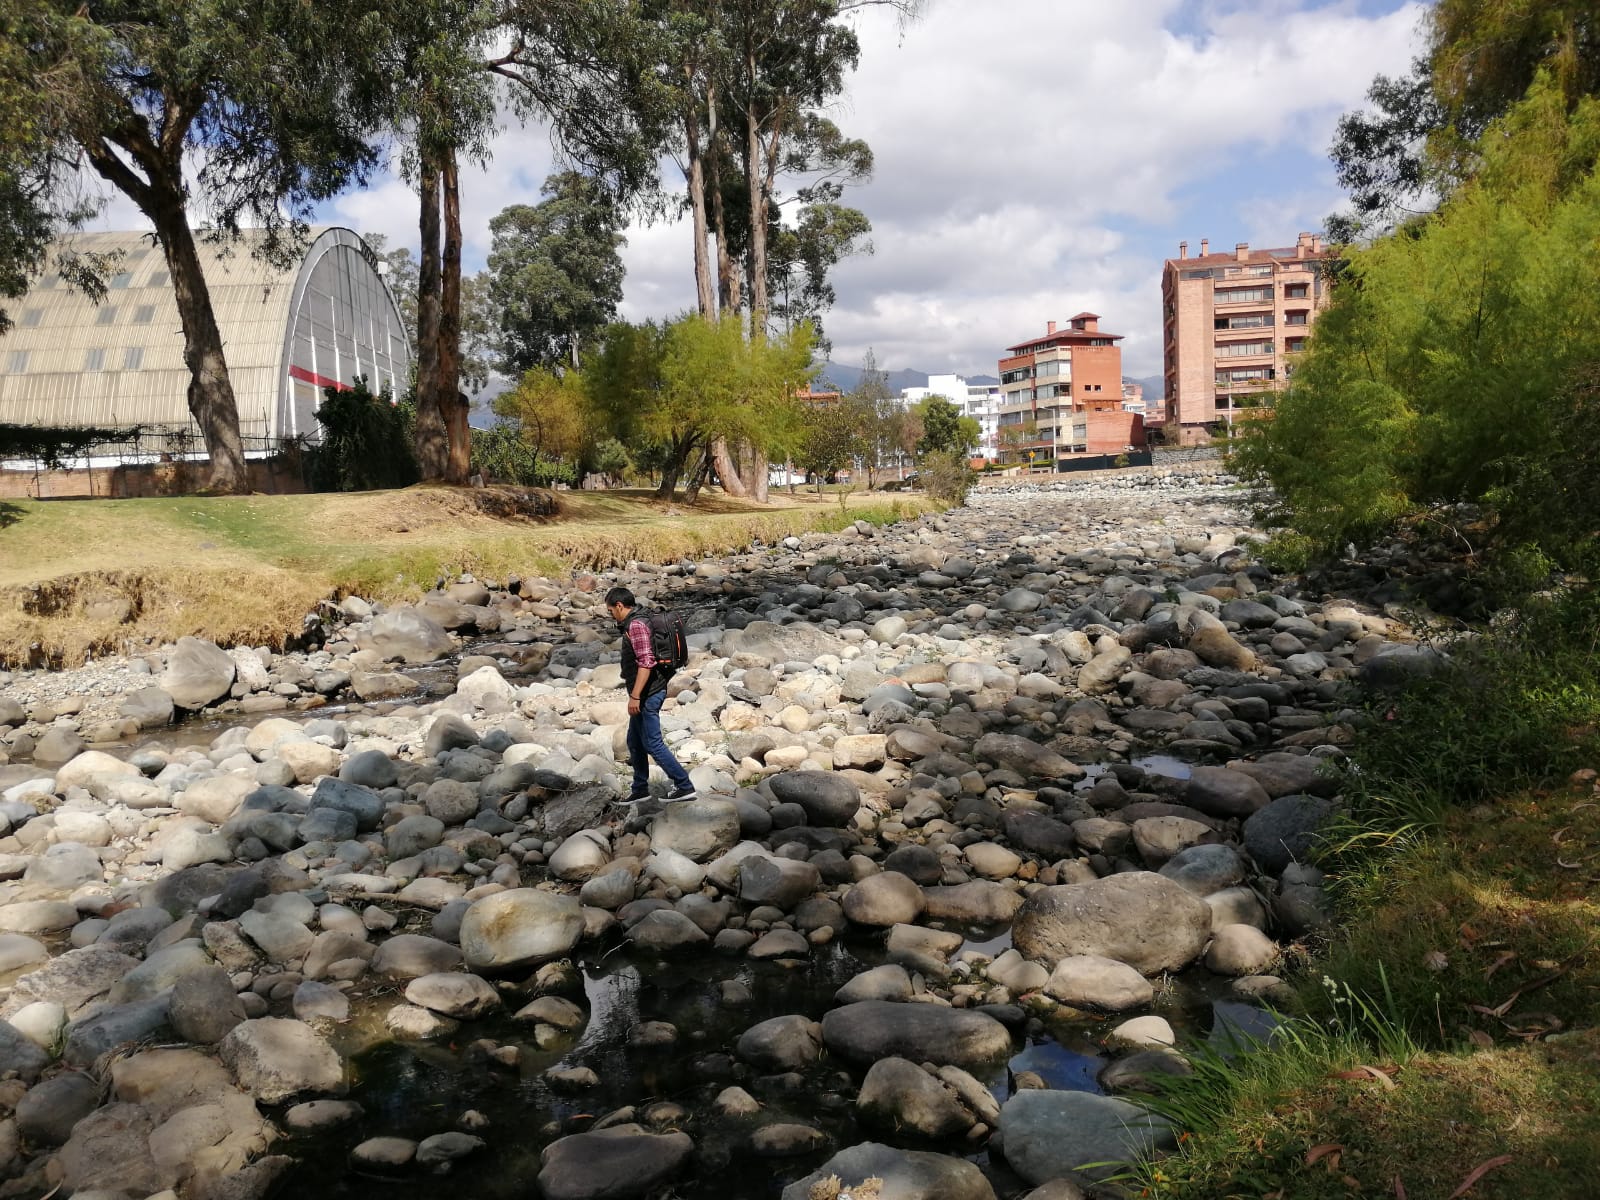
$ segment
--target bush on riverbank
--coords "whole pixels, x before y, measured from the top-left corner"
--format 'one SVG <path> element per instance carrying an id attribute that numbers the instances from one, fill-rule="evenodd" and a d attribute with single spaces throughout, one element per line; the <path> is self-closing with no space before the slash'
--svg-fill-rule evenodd
<path id="1" fill-rule="evenodd" d="M 1146 1195 L 1181 1199 L 1237 1195 L 1319 1200 L 1358 1193 L 1447 1197 L 1478 1164 L 1496 1162 L 1469 1191 L 1475 1199 L 1587 1196 L 1600 1166 L 1600 960 L 1594 953 L 1600 910 L 1592 885 L 1600 869 L 1600 798 L 1586 769 L 1600 764 L 1600 616 L 1588 592 L 1533 604 L 1489 634 L 1454 647 L 1451 669 L 1374 700 L 1351 756 L 1359 769 L 1346 781 L 1346 820 L 1323 859 L 1341 902 L 1341 928 L 1296 991 L 1303 1012 L 1269 1048 L 1229 1061 L 1202 1057 L 1193 1079 L 1176 1081 L 1159 1102 L 1193 1133 L 1177 1156 L 1139 1169 Z"/>

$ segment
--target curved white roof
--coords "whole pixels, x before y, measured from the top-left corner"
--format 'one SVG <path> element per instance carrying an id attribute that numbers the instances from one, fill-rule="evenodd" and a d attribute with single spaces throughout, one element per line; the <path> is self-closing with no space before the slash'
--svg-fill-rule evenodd
<path id="1" fill-rule="evenodd" d="M 373 254 L 351 229 L 329 228 L 316 231 L 298 263 L 284 270 L 252 255 L 249 235 L 232 245 L 199 244 L 199 252 L 221 334 L 243 435 L 250 440 L 316 433 L 313 413 L 323 385 L 350 385 L 358 374 L 367 376 L 374 390 L 405 388 L 410 356 L 396 305 L 375 268 Z M 37 280 L 23 299 L 10 308 L 15 325 L 0 341 L 0 421 L 29 424 L 107 426 L 147 425 L 194 428 L 187 406 L 189 374 L 183 360 L 184 339 L 164 256 L 150 233 L 80 233 L 62 239 L 46 259 L 54 264 L 57 249 L 122 256 L 105 297 L 98 305 L 51 271 Z"/>

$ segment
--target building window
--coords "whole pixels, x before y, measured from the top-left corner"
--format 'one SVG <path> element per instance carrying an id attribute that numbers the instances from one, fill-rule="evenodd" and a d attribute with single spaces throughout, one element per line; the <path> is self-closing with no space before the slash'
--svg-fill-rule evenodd
<path id="1" fill-rule="evenodd" d="M 141 370 L 143 347 L 129 347 L 124 350 L 123 365 L 123 370 Z"/>
<path id="2" fill-rule="evenodd" d="M 1273 353 L 1273 343 L 1270 339 L 1260 341 L 1245 341 L 1217 344 L 1215 348 L 1217 357 L 1232 357 L 1267 354 Z"/>
<path id="3" fill-rule="evenodd" d="M 1214 272 L 1209 269 L 1190 269 L 1180 271 L 1180 279 L 1185 280 L 1208 279 L 1213 278 Z"/>
<path id="4" fill-rule="evenodd" d="M 7 372 L 11 374 L 21 374 L 26 373 L 28 364 L 29 352 L 25 350 L 15 350 L 10 352 L 7 359 Z"/>
<path id="5" fill-rule="evenodd" d="M 1270 313 L 1259 313 L 1254 314 L 1214 317 L 1214 329 L 1219 330 L 1234 330 L 1251 328 L 1270 327 L 1274 325 L 1274 315 Z"/>
<path id="6" fill-rule="evenodd" d="M 1294 353 L 1303 351 L 1306 346 L 1306 339 L 1304 336 L 1286 338 L 1284 347 L 1286 352 Z"/>
<path id="7" fill-rule="evenodd" d="M 95 348 L 87 351 L 84 363 L 84 372 L 98 372 L 104 370 L 106 351 L 102 348 Z"/>
<path id="8" fill-rule="evenodd" d="M 155 312 L 155 305 L 141 305 L 135 309 L 133 317 L 133 323 L 142 325 L 152 323 Z"/>
<path id="9" fill-rule="evenodd" d="M 1272 301 L 1275 290 L 1270 286 L 1263 287 L 1237 288 L 1218 289 L 1215 293 L 1215 304 L 1228 304 L 1249 302 L 1258 303 Z"/>
<path id="10" fill-rule="evenodd" d="M 108 285 L 112 289 L 123 289 L 128 287 L 131 282 L 133 271 L 122 271 L 113 276 Z"/>
<path id="11" fill-rule="evenodd" d="M 1294 283 L 1285 285 L 1284 292 L 1285 299 L 1305 299 L 1308 295 L 1308 285 L 1305 283 Z"/>
<path id="12" fill-rule="evenodd" d="M 1285 325 L 1290 326 L 1303 326 L 1308 324 L 1308 312 L 1303 310 L 1298 310 L 1285 313 Z"/>
<path id="13" fill-rule="evenodd" d="M 118 311 L 117 306 L 102 306 L 98 309 L 95 325 L 108 325 L 114 322 Z"/>
<path id="14" fill-rule="evenodd" d="M 20 326 L 26 328 L 37 327 L 42 320 L 43 310 L 39 308 L 24 309 L 19 322 Z"/>
<path id="15" fill-rule="evenodd" d="M 148 281 L 147 286 L 154 287 L 165 287 L 168 285 L 170 278 L 169 272 L 165 270 L 158 270 L 152 273 Z"/>
<path id="16" fill-rule="evenodd" d="M 1215 386 L 1226 387 L 1239 382 L 1249 382 L 1270 381 L 1276 378 L 1274 368 L 1268 367 L 1255 367 L 1251 368 L 1235 368 L 1215 371 Z"/>

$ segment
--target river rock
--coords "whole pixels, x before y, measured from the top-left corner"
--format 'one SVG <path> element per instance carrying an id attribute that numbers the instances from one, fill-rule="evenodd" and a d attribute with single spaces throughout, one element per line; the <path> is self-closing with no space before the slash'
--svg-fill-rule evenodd
<path id="1" fill-rule="evenodd" d="M 1120 1169 L 1115 1165 L 1176 1146 L 1175 1130 L 1167 1120 L 1128 1102 L 1083 1091 L 1050 1090 L 1017 1090 L 1001 1109 L 999 1129 L 1003 1139 L 1005 1159 L 1022 1178 L 1034 1185 L 1064 1177 L 1091 1183 L 1105 1179 Z"/>
<path id="2" fill-rule="evenodd" d="M 331 776 L 320 780 L 307 805 L 311 813 L 322 807 L 349 814 L 356 819 L 358 829 L 365 832 L 377 829 L 384 811 L 384 801 L 377 792 Z"/>
<path id="3" fill-rule="evenodd" d="M 84 1072 L 68 1071 L 41 1082 L 28 1090 L 16 1104 L 14 1115 L 19 1131 L 32 1142 L 49 1146 L 59 1146 L 67 1141 L 75 1125 L 99 1105 L 99 1086 L 91 1076 Z"/>
<path id="4" fill-rule="evenodd" d="M 186 1041 L 202 1045 L 210 1045 L 219 1042 L 236 1026 L 246 1019 L 245 1010 L 226 973 L 220 966 L 189 973 L 175 983 L 169 1006 L 168 1019 L 179 1036 Z"/>
<path id="5" fill-rule="evenodd" d="M 172 723 L 175 710 L 174 698 L 159 686 L 148 686 L 130 692 L 123 696 L 118 709 L 120 715 L 135 722 L 140 730 L 150 730 L 164 727 Z"/>
<path id="6" fill-rule="evenodd" d="M 762 856 L 753 856 L 742 865 L 739 876 L 739 894 L 742 901 L 753 906 L 770 904 L 788 912 L 821 887 L 821 878 L 817 867 L 813 863 Z"/>
<path id="7" fill-rule="evenodd" d="M 1199 957 L 1210 938 L 1210 909 L 1203 901 L 1173 881 L 1151 872 L 1129 872 L 1085 883 L 1039 888 L 1021 904 L 1013 925 L 1013 944 L 1028 958 L 1053 963 L 1073 955 L 1093 955 L 1121 961 L 1146 975 L 1179 971 Z"/>
<path id="8" fill-rule="evenodd" d="M 656 850 L 676 852 L 697 863 L 703 863 L 729 850 L 738 842 L 740 834 L 739 810 L 733 802 L 719 799 L 698 799 L 668 804 L 653 820 L 650 827 L 651 847 Z"/>
<path id="9" fill-rule="evenodd" d="M 163 673 L 157 678 L 157 684 L 177 705 L 187 709 L 200 709 L 227 695 L 234 682 L 237 668 L 234 660 L 214 643 L 190 636 L 180 638 L 168 653 Z"/>
<path id="10" fill-rule="evenodd" d="M 451 970 L 461 965 L 465 951 L 436 938 L 411 934 L 400 934 L 388 938 L 378 948 L 371 961 L 371 968 L 375 973 L 397 979 L 410 979 L 433 973 Z M 518 893 L 507 892 L 486 898 L 478 904 Z M 576 900 L 569 900 L 571 906 L 576 910 Z M 482 943 L 474 941 L 475 947 Z"/>
<path id="11" fill-rule="evenodd" d="M 1279 959 L 1280 951 L 1276 943 L 1259 929 L 1247 924 L 1231 924 L 1219 929 L 1205 955 L 1205 966 L 1214 973 L 1234 977 L 1263 974 Z"/>
<path id="12" fill-rule="evenodd" d="M 364 640 L 369 647 L 387 661 L 398 659 L 411 665 L 433 662 L 450 654 L 455 644 L 442 626 L 413 607 L 398 606 L 373 618 L 369 632 Z"/>
<path id="13" fill-rule="evenodd" d="M 73 1126 L 73 1135 L 56 1156 L 64 1185 L 74 1196 L 96 1191 L 115 1196 L 149 1196 L 166 1188 L 171 1181 L 156 1165 L 148 1143 L 156 1122 L 137 1104 L 117 1103 L 98 1109 Z"/>
<path id="14" fill-rule="evenodd" d="M 923 892 L 911 879 L 897 872 L 883 872 L 858 881 L 843 895 L 844 914 L 855 924 L 883 928 L 905 923 L 913 923 L 922 914 L 927 902 Z"/>
<path id="15" fill-rule="evenodd" d="M 1084 770 L 1060 755 L 1026 738 L 1012 734 L 988 733 L 979 738 L 972 749 L 978 757 L 1015 771 L 1029 779 L 1044 782 L 1055 780 L 1075 781 L 1084 777 Z"/>
<path id="16" fill-rule="evenodd" d="M 585 923 L 577 898 L 533 889 L 517 888 L 474 901 L 462 921 L 460 936 L 461 953 L 470 970 L 484 972 L 508 971 L 569 953 L 584 933 Z"/>
<path id="17" fill-rule="evenodd" d="M 290 1019 L 265 1017 L 242 1022 L 225 1036 L 219 1046 L 219 1056 L 232 1071 L 240 1087 L 262 1103 L 278 1103 L 305 1092 L 342 1093 L 345 1089 L 343 1065 L 334 1049 L 306 1023 Z"/>
<path id="18" fill-rule="evenodd" d="M 470 1020 L 479 1018 L 501 1007 L 500 997 L 493 987 L 477 975 L 455 972 L 445 972 L 418 977 L 407 984 L 405 998 L 412 1003 L 454 1019 Z"/>
<path id="19" fill-rule="evenodd" d="M 1010 1033 L 996 1019 L 975 1010 L 950 1009 L 924 1004 L 904 1004 L 865 1000 L 829 1011 L 822 1020 L 823 1039 L 831 1053 L 856 1063 L 869 1064 L 886 1057 L 897 1056 L 923 1062 L 969 1066 L 990 1063 L 1011 1053 Z"/>
<path id="20" fill-rule="evenodd" d="M 1045 989 L 1049 995 L 1069 1005 L 1118 1012 L 1150 1004 L 1155 991 L 1149 981 L 1130 965 L 1109 958 L 1090 955 L 1073 955 L 1056 962 Z"/>
<path id="21" fill-rule="evenodd" d="M 818 1023 L 802 1015 L 792 1014 L 772 1018 L 757 1024 L 744 1031 L 737 1041 L 736 1052 L 740 1059 L 764 1071 L 775 1072 L 804 1070 L 820 1059 L 822 1052 L 822 1029 Z"/>
<path id="22" fill-rule="evenodd" d="M 808 822 L 819 826 L 840 827 L 847 825 L 860 807 L 860 793 L 854 784 L 840 775 L 821 771 L 787 771 L 770 777 L 767 783 L 778 802 L 796 804 L 805 811 Z"/>
<path id="23" fill-rule="evenodd" d="M 858 1093 L 856 1103 L 857 1111 L 867 1123 L 904 1133 L 933 1138 L 962 1135 L 976 1123 L 976 1118 L 945 1084 L 915 1063 L 899 1057 L 888 1057 L 875 1062 L 869 1069 Z"/>
<path id="24" fill-rule="evenodd" d="M 1184 797 L 1185 803 L 1211 817 L 1246 817 L 1266 806 L 1270 799 L 1262 785 L 1249 775 L 1226 767 L 1200 766 L 1192 769 Z"/>
<path id="25" fill-rule="evenodd" d="M 1022 895 L 995 882 L 980 880 L 951 886 L 929 887 L 922 889 L 926 915 L 935 920 L 955 922 L 964 925 L 995 925 L 1011 921 L 1024 901 Z"/>
<path id="26" fill-rule="evenodd" d="M 1245 848 L 1261 867 L 1277 875 L 1293 861 L 1305 859 L 1318 842 L 1321 833 L 1332 814 L 1335 803 L 1330 799 L 1306 795 L 1286 795 L 1271 801 L 1248 817 L 1243 826 Z"/>
<path id="27" fill-rule="evenodd" d="M 863 1142 L 839 1152 L 812 1173 L 785 1187 L 780 1200 L 812 1200 L 814 1186 L 834 1176 L 840 1180 L 845 1190 L 856 1189 L 868 1179 L 882 1180 L 881 1200 L 995 1200 L 995 1191 L 978 1167 L 964 1159 L 929 1152 L 904 1150 L 873 1142 Z"/>
<path id="28" fill-rule="evenodd" d="M 557 1139 L 543 1151 L 537 1181 L 543 1200 L 627 1200 L 652 1194 L 679 1174 L 694 1149 L 693 1140 L 683 1132 L 653 1134 L 636 1124 L 628 1123 Z"/>

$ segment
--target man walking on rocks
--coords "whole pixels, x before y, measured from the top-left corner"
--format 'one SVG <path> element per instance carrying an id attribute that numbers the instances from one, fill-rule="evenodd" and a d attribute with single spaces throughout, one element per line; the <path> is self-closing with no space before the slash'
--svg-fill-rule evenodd
<path id="1" fill-rule="evenodd" d="M 660 710 L 666 695 L 669 673 L 659 666 L 653 647 L 650 625 L 629 588 L 613 587 L 605 596 L 605 607 L 623 634 L 621 667 L 623 684 L 629 690 L 627 743 L 633 775 L 629 803 L 649 798 L 649 770 L 651 758 L 662 767 L 672 784 L 667 800 L 692 800 L 697 792 L 686 771 L 667 747 L 661 732 Z"/>

